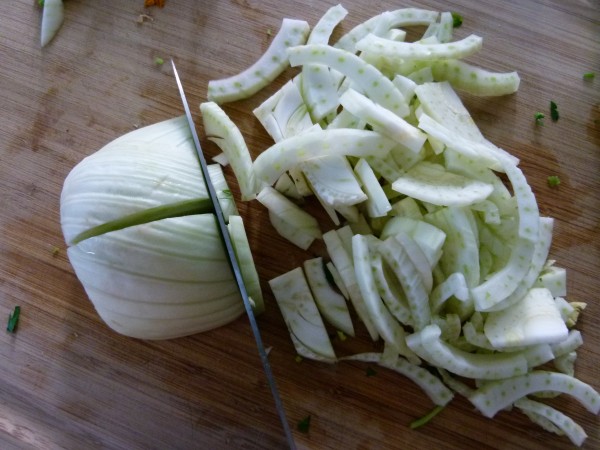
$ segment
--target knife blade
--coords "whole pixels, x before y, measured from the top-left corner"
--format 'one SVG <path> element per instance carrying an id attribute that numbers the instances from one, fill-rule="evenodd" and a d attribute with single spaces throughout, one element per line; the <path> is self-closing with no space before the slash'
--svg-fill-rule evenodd
<path id="1" fill-rule="evenodd" d="M 276 384 L 253 310 L 235 253 L 227 225 L 214 187 L 210 178 L 205 157 L 202 150 L 191 113 L 182 84 L 173 60 L 171 60 L 172 67 L 185 113 L 207 188 L 208 193 L 212 203 L 220 232 L 234 277 L 239 289 L 257 346 L 258 351 L 263 367 L 275 404 L 277 412 L 281 421 L 286 439 L 290 449 L 295 449 L 296 447 Z"/>

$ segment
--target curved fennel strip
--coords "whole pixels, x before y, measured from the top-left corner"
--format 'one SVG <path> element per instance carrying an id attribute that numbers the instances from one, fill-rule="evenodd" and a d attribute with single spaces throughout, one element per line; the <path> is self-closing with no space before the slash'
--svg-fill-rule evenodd
<path id="1" fill-rule="evenodd" d="M 526 358 L 519 352 L 499 354 L 473 354 L 451 346 L 440 338 L 441 332 L 439 325 L 430 324 L 419 332 L 408 336 L 407 341 L 408 346 L 419 356 L 430 363 L 461 376 L 483 380 L 497 380 L 524 374 L 528 372 L 528 363 Z"/>
<path id="2" fill-rule="evenodd" d="M 551 431 L 559 433 L 541 420 L 542 418 L 548 421 L 561 432 L 567 436 L 576 446 L 581 446 L 587 437 L 587 435 L 581 426 L 576 423 L 569 417 L 554 408 L 539 402 L 534 401 L 525 397 L 516 401 L 514 405 L 530 418 L 534 422 Z"/>
<path id="3" fill-rule="evenodd" d="M 391 11 L 387 11 L 372 17 L 356 26 L 337 41 L 334 45 L 334 47 L 354 52 L 356 43 L 369 34 L 385 35 L 393 28 L 399 28 L 411 26 L 428 25 L 436 21 L 439 15 L 436 11 L 414 8 L 402 8 Z"/>
<path id="4" fill-rule="evenodd" d="M 456 59 L 463 58 L 473 54 L 480 50 L 482 43 L 482 38 L 475 35 L 471 35 L 461 40 L 448 43 L 424 44 L 419 44 L 395 41 L 369 34 L 359 41 L 356 45 L 356 49 L 367 52 L 372 55 L 394 58 L 399 58 L 405 60 L 425 60 Z"/>
<path id="5" fill-rule="evenodd" d="M 354 165 L 354 170 L 364 189 L 367 195 L 367 198 L 364 205 L 368 216 L 372 218 L 381 217 L 386 217 L 388 213 L 392 208 L 390 203 L 383 189 L 379 183 L 378 179 L 370 165 L 366 161 L 366 160 L 362 158 Z"/>
<path id="6" fill-rule="evenodd" d="M 43 6 L 41 29 L 41 34 L 40 38 L 42 47 L 46 46 L 54 37 L 62 25 L 64 18 L 64 6 L 62 0 L 45 0 Z"/>
<path id="7" fill-rule="evenodd" d="M 408 350 L 405 340 L 405 333 L 399 322 L 394 319 L 382 301 L 377 289 L 375 280 L 372 274 L 371 265 L 371 257 L 369 247 L 368 237 L 356 233 L 352 238 L 352 248 L 354 268 L 357 282 L 365 305 L 379 334 L 385 342 L 394 348 L 396 352 L 406 355 Z"/>
<path id="8" fill-rule="evenodd" d="M 499 411 L 511 405 L 516 401 L 533 393 L 547 391 L 568 394 L 576 399 L 589 411 L 595 414 L 600 413 L 600 394 L 587 384 L 569 375 L 545 371 L 534 371 L 527 374 L 512 378 L 486 383 L 468 398 L 486 417 L 492 417 Z"/>
<path id="9" fill-rule="evenodd" d="M 413 326 L 416 330 L 420 330 L 429 324 L 431 319 L 431 313 L 428 301 L 428 295 L 423 281 L 421 277 L 405 249 L 393 236 L 378 244 L 378 252 L 380 253 L 400 282 L 407 299 L 413 322 Z"/>
<path id="10" fill-rule="evenodd" d="M 352 304 L 359 318 L 364 324 L 367 329 L 372 340 L 375 341 L 379 338 L 379 334 L 366 306 L 359 287 L 357 279 L 352 256 L 350 252 L 346 250 L 338 233 L 334 229 L 323 234 L 323 240 L 326 246 L 328 254 L 339 274 L 341 279 L 345 286 Z"/>
<path id="11" fill-rule="evenodd" d="M 410 111 L 406 100 L 392 82 L 377 69 L 352 53 L 347 51 L 320 44 L 291 47 L 288 52 L 290 64 L 294 66 L 309 64 L 323 64 L 343 74 L 358 86 L 370 98 L 401 117 L 408 115 Z"/>
<path id="12" fill-rule="evenodd" d="M 205 102 L 200 105 L 205 132 L 209 140 L 214 141 L 225 154 L 236 176 L 239 186 L 241 192 L 242 200 L 249 200 L 254 198 L 256 193 L 256 186 L 251 156 L 241 133 L 237 127 L 220 107 L 220 106 L 213 102 Z"/>
<path id="13" fill-rule="evenodd" d="M 287 48 L 304 43 L 308 35 L 309 27 L 308 22 L 287 18 L 282 21 L 281 28 L 274 38 L 269 47 L 255 63 L 245 70 L 238 74 L 227 78 L 209 81 L 208 88 L 208 100 L 218 103 L 230 102 L 246 98 L 251 96 L 266 86 L 288 67 Z"/>
<path id="14" fill-rule="evenodd" d="M 509 72 L 505 73 L 493 72 L 472 65 L 460 60 L 446 59 L 446 60 L 434 62 L 431 66 L 432 74 L 436 81 L 448 81 L 457 89 L 462 90 L 471 94 L 481 96 L 499 96 L 511 94 L 517 91 L 520 83 L 520 78 L 517 72 Z"/>
<path id="15" fill-rule="evenodd" d="M 313 65 L 305 65 L 302 69 L 301 79 L 303 96 L 312 118 L 317 122 L 321 120 L 336 109 L 339 104 L 337 89 L 337 80 L 329 70 L 327 66 L 317 64 Z M 311 32 L 306 42 L 308 44 L 327 44 L 334 29 L 345 17 L 348 12 L 340 3 L 327 11 L 315 26 Z"/>
<path id="16" fill-rule="evenodd" d="M 493 186 L 475 179 L 470 179 L 445 170 L 443 166 L 424 161 L 416 165 L 392 183 L 392 189 L 396 191 L 419 200 L 442 206 L 467 206 L 484 200 L 493 192 Z"/>
<path id="17" fill-rule="evenodd" d="M 355 156 L 360 157 L 387 153 L 396 143 L 378 133 L 366 130 L 340 129 L 328 129 L 301 134 L 281 141 L 260 154 L 254 162 L 254 170 L 257 182 L 266 185 L 272 185 L 286 171 L 294 167 L 303 161 L 318 157 L 329 155 Z"/>
<path id="18" fill-rule="evenodd" d="M 342 106 L 354 116 L 365 121 L 372 126 L 373 130 L 377 131 L 400 143 L 415 153 L 421 149 L 427 137 L 423 132 L 400 117 L 351 88 L 349 88 L 340 97 L 340 102 Z"/>
<path id="19" fill-rule="evenodd" d="M 508 263 L 501 269 L 493 274 L 485 281 L 471 290 L 471 295 L 474 301 L 476 310 L 483 311 L 489 310 L 512 294 L 519 286 L 520 282 L 526 277 L 530 268 L 530 264 L 535 251 L 536 244 L 540 236 L 539 228 L 540 224 L 539 211 L 535 197 L 523 173 L 518 167 L 507 161 L 503 161 L 503 166 L 515 193 L 518 211 L 518 236 L 513 245 Z"/>

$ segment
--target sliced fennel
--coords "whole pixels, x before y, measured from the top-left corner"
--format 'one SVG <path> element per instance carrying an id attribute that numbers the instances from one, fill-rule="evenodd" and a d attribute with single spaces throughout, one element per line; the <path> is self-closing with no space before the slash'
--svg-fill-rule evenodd
<path id="1" fill-rule="evenodd" d="M 208 85 L 208 100 L 218 103 L 230 102 L 243 99 L 251 96 L 266 86 L 285 70 L 288 65 L 286 52 L 289 47 L 299 45 L 305 42 L 309 31 L 309 26 L 307 22 L 293 19 L 284 19 L 279 31 L 273 39 L 267 51 L 252 65 L 240 73 L 227 78 L 216 80 L 211 80 Z"/>
<path id="2" fill-rule="evenodd" d="M 242 196 L 242 200 L 249 200 L 255 197 L 256 191 L 256 186 L 252 162 L 246 145 L 242 135 L 237 127 L 220 107 L 215 102 L 205 102 L 200 105 L 206 135 L 211 140 L 216 143 L 225 154 L 235 174 L 239 184 Z"/>
<path id="3" fill-rule="evenodd" d="M 291 335 L 295 337 L 297 342 L 312 352 L 333 362 L 336 356 L 332 347 L 324 324 L 320 316 L 309 287 L 301 268 L 296 268 L 269 281 L 271 287 Z M 295 345 L 298 352 L 303 357 L 302 346 Z"/>
<path id="4" fill-rule="evenodd" d="M 480 49 L 482 40 L 475 34 L 459 41 L 453 38 L 453 15 L 409 8 L 381 13 L 358 25 L 332 46 L 326 43 L 346 12 L 340 6 L 329 9 L 307 43 L 287 49 L 290 64 L 302 71 L 254 110 L 256 116 L 274 140 L 274 145 L 261 152 L 252 165 L 257 191 L 273 184 L 300 205 L 312 194 L 322 206 L 334 228 L 322 235 L 330 261 L 325 263 L 350 306 L 323 281 L 322 262 L 313 258 L 304 271 L 315 271 L 314 295 L 326 295 L 327 301 L 318 300 L 316 311 L 337 328 L 336 321 L 354 311 L 374 341 L 383 340 L 384 353 L 372 352 L 338 358 L 383 364 L 416 380 L 437 405 L 446 404 L 454 391 L 480 404 L 492 405 L 505 387 L 513 391 L 537 383 L 534 368 L 551 362 L 561 376 L 573 375 L 576 352 L 583 340 L 573 329 L 582 306 L 566 302 L 566 274 L 549 259 L 553 220 L 541 217 L 536 200 L 514 156 L 486 139 L 454 89 L 491 97 L 515 92 L 519 86 L 519 74 L 491 72 L 460 60 Z M 500 409 L 521 404 L 533 420 L 559 432 L 561 428 L 544 417 L 554 413 L 542 406 L 527 404 L 524 390 L 501 405 Z M 576 444 L 584 438 L 570 418 L 554 415 Z M 306 346 L 291 332 L 291 341 L 306 358 L 332 361 Z M 406 30 L 397 28 L 419 24 L 428 28 L 416 42 L 407 42 Z M 470 378 L 475 389 L 458 380 L 457 376 Z M 551 388 L 538 390 L 536 396 L 553 394 Z M 597 394 L 591 387 L 588 391 L 592 402 Z M 541 291 L 544 300 L 531 302 Z M 545 315 L 535 320 L 535 312 Z"/>

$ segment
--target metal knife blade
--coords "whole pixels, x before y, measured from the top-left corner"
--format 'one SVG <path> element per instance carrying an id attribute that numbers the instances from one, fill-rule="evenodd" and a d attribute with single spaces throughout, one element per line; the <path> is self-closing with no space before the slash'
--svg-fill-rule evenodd
<path id="1" fill-rule="evenodd" d="M 210 198 L 212 202 L 219 229 L 224 243 L 226 252 L 247 313 L 263 367 L 284 431 L 290 449 L 295 449 L 296 447 L 276 384 L 258 326 L 234 250 L 228 228 L 225 222 L 224 215 L 208 172 L 206 160 L 202 151 L 189 106 L 174 61 L 171 60 L 173 70 L 195 147 Z"/>

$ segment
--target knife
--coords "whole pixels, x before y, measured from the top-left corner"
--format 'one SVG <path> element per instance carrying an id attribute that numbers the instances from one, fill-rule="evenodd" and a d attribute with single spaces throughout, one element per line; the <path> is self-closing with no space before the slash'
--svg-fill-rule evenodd
<path id="1" fill-rule="evenodd" d="M 221 236 L 224 243 L 227 256 L 240 292 L 256 343 L 258 351 L 275 404 L 290 449 L 296 449 L 295 443 L 285 413 L 283 406 L 270 365 L 247 291 L 242 277 L 241 272 L 233 247 L 231 239 L 216 192 L 209 175 L 206 160 L 202 151 L 189 106 L 174 61 L 171 60 L 173 71 L 195 147 L 207 188 L 214 210 Z"/>

